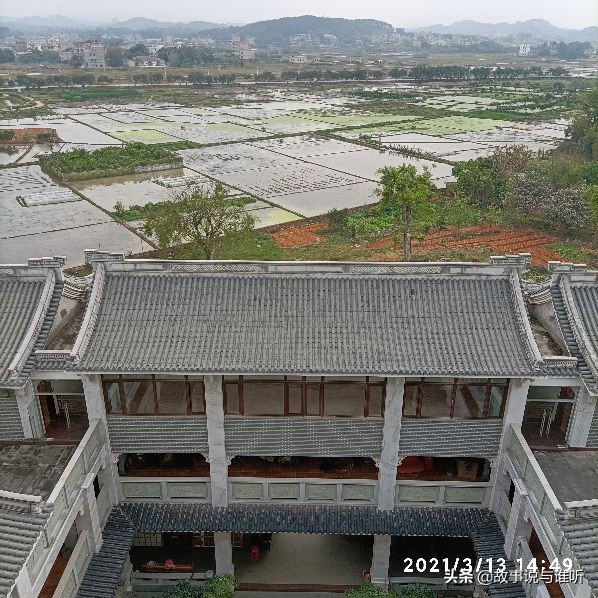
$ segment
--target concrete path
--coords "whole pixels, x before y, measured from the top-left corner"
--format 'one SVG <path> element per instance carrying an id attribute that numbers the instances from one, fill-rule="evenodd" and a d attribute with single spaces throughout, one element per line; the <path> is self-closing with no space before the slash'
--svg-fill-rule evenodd
<path id="1" fill-rule="evenodd" d="M 263 559 L 257 562 L 252 561 L 246 551 L 234 555 L 235 574 L 241 583 L 254 584 L 280 584 L 357 585 L 361 583 L 363 571 L 371 566 L 371 538 L 355 536 L 296 534 L 274 534 L 270 551 Z"/>

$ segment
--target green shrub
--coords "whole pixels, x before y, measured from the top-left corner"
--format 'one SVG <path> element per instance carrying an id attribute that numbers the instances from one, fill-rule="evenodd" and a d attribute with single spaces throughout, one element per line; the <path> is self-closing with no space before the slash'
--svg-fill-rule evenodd
<path id="1" fill-rule="evenodd" d="M 180 157 L 166 149 L 138 143 L 133 143 L 120 147 L 106 147 L 90 152 L 83 149 L 76 149 L 62 153 L 54 153 L 40 158 L 40 165 L 45 172 L 59 178 L 68 179 L 70 175 L 107 171 L 118 171 L 119 173 L 134 172 L 137 167 L 181 162 Z"/>
<path id="2" fill-rule="evenodd" d="M 436 598 L 436 594 L 431 590 L 427 587 L 422 585 L 412 585 L 414 586 L 409 586 L 401 591 L 398 596 L 401 598 Z"/>
<path id="3" fill-rule="evenodd" d="M 347 208 L 339 209 L 334 208 L 326 214 L 326 219 L 327 223 L 332 230 L 333 231 L 339 233 L 346 231 L 348 225 L 349 215 L 349 211 Z"/>
<path id="4" fill-rule="evenodd" d="M 345 596 L 348 598 L 392 598 L 398 595 L 392 590 L 386 590 L 379 586 L 369 583 L 364 583 L 358 588 L 352 588 L 345 591 Z"/>
<path id="5" fill-rule="evenodd" d="M 0 140 L 3 141 L 8 141 L 12 140 L 14 135 L 14 131 L 10 129 L 1 129 L 0 132 Z"/>
<path id="6" fill-rule="evenodd" d="M 234 598 L 234 590 L 238 587 L 239 583 L 235 577 L 228 575 L 220 575 L 208 580 L 201 585 L 194 586 L 188 581 L 184 581 L 178 582 L 175 588 L 163 594 L 161 598 Z"/>

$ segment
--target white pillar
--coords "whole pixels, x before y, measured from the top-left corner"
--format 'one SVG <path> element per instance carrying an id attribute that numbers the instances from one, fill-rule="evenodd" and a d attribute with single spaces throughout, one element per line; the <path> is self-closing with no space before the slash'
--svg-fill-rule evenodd
<path id="1" fill-rule="evenodd" d="M 82 374 L 82 380 L 85 396 L 88 418 L 90 422 L 94 420 L 99 419 L 106 421 L 106 416 L 105 407 L 100 375 L 90 374 Z"/>
<path id="2" fill-rule="evenodd" d="M 111 506 L 119 503 L 119 478 L 117 468 L 114 463 L 114 459 L 111 450 L 103 392 L 100 375 L 92 374 L 83 374 L 82 379 L 89 422 L 100 420 L 101 429 L 104 440 L 104 469 L 98 474 L 104 486 L 108 487 Z"/>
<path id="3" fill-rule="evenodd" d="M 518 483 L 518 480 L 514 480 L 515 491 L 513 499 L 505 536 L 504 548 L 508 559 L 515 559 L 517 554 L 517 544 L 519 538 L 530 539 L 532 527 L 530 522 L 524 519 L 525 507 L 528 499 L 528 495 L 526 489 Z"/>
<path id="4" fill-rule="evenodd" d="M 232 536 L 230 532 L 214 532 L 215 551 L 216 571 L 217 575 L 225 574 L 234 575 L 234 567 L 232 553 Z"/>
<path id="5" fill-rule="evenodd" d="M 590 429 L 597 406 L 597 395 L 590 395 L 584 387 L 577 388 L 577 397 L 569 432 L 568 443 L 570 447 L 586 447 Z"/>
<path id="6" fill-rule="evenodd" d="M 18 409 L 24 436 L 24 438 L 33 438 L 33 432 L 29 416 L 29 406 L 35 399 L 35 395 L 31 381 L 28 381 L 24 388 L 20 389 L 16 389 L 15 394 Z"/>
<path id="7" fill-rule="evenodd" d="M 592 595 L 592 591 L 587 580 L 584 578 L 580 583 L 576 584 L 575 589 L 575 598 L 591 598 Z"/>
<path id="8" fill-rule="evenodd" d="M 520 427 L 523 419 L 531 379 L 511 379 L 509 386 L 506 406 L 504 411 L 502 432 L 496 464 L 491 473 L 490 481 L 492 485 L 489 506 L 490 510 L 496 513 L 498 508 L 498 503 L 501 487 L 500 472 L 502 471 L 504 462 L 504 455 L 510 441 L 511 436 L 510 432 L 511 426 Z"/>
<path id="9" fill-rule="evenodd" d="M 90 547 L 95 554 L 100 550 L 103 542 L 101 524 L 93 484 L 94 474 L 89 474 L 82 485 L 83 495 L 83 505 L 82 522 L 89 532 Z"/>
<path id="10" fill-rule="evenodd" d="M 379 468 L 379 485 L 378 510 L 392 510 L 395 505 L 395 494 L 398 460 L 400 431 L 401 427 L 405 379 L 401 378 L 387 378 L 382 447 Z"/>
<path id="11" fill-rule="evenodd" d="M 375 535 L 374 538 L 371 572 L 371 583 L 387 588 L 389 581 L 389 568 L 391 541 L 391 535 Z"/>
<path id="12" fill-rule="evenodd" d="M 17 598 L 34 598 L 33 588 L 27 567 L 23 566 L 15 582 L 16 594 Z"/>
<path id="13" fill-rule="evenodd" d="M 222 376 L 205 376 L 204 379 L 209 455 L 212 501 L 212 505 L 216 507 L 225 507 L 228 503 L 227 481 L 228 477 L 228 465 L 225 448 L 224 412 L 222 384 Z"/>

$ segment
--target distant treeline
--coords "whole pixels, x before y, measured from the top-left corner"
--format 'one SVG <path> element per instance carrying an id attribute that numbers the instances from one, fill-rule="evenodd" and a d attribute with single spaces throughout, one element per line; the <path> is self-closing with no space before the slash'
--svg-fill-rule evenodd
<path id="1" fill-rule="evenodd" d="M 280 73 L 265 71 L 260 73 L 228 74 L 209 74 L 201 72 L 192 72 L 188 75 L 168 71 L 166 81 L 163 70 L 145 71 L 131 75 L 127 82 L 135 84 L 156 84 L 164 82 L 186 83 L 195 85 L 218 84 L 231 84 L 237 81 L 351 81 L 382 80 L 387 78 L 398 79 L 410 79 L 420 82 L 445 81 L 482 81 L 492 79 L 500 80 L 521 79 L 539 77 L 565 77 L 569 72 L 561 67 L 544 68 L 540 67 L 519 68 L 501 67 L 493 68 L 487 67 L 437 66 L 419 65 L 411 68 L 369 69 L 360 68 L 340 70 L 306 69 L 290 70 Z M 18 74 L 10 80 L 0 80 L 0 84 L 29 88 L 100 85 L 115 83 L 124 83 L 123 79 L 116 80 L 105 74 L 97 75 L 89 73 L 81 73 L 31 77 L 24 74 Z"/>

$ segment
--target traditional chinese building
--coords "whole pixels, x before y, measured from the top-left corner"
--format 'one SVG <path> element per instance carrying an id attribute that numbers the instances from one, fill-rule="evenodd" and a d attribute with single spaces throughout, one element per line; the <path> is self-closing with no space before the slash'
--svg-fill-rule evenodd
<path id="1" fill-rule="evenodd" d="M 82 279 L 63 278 L 61 258 L 44 258 L 21 265 L 0 265 L 0 414 L 0 563 L 0 594 L 16 598 L 39 596 L 105 597 L 167 588 L 178 579 L 191 578 L 195 584 L 216 573 L 235 573 L 246 589 L 262 591 L 273 584 L 297 588 L 355 585 L 366 575 L 375 583 L 399 588 L 419 580 L 441 591 L 475 595 L 587 598 L 598 590 L 598 440 L 596 405 L 598 370 L 598 282 L 586 267 L 554 263 L 550 285 L 524 283 L 528 255 L 497 257 L 486 263 L 358 263 L 153 261 L 125 259 L 123 255 L 90 250 L 86 255 L 94 274 Z M 482 586 L 475 572 L 446 580 L 444 558 L 452 569 L 466 561 L 505 564 L 505 573 L 492 575 Z M 266 564 L 282 555 L 295 546 L 285 579 L 274 579 Z M 311 552 L 339 575 L 336 583 L 326 582 L 307 564 Z M 547 563 L 571 559 L 571 571 L 548 576 Z M 442 564 L 439 571 L 430 570 L 434 558 Z M 540 571 L 529 573 L 534 558 Z"/>

